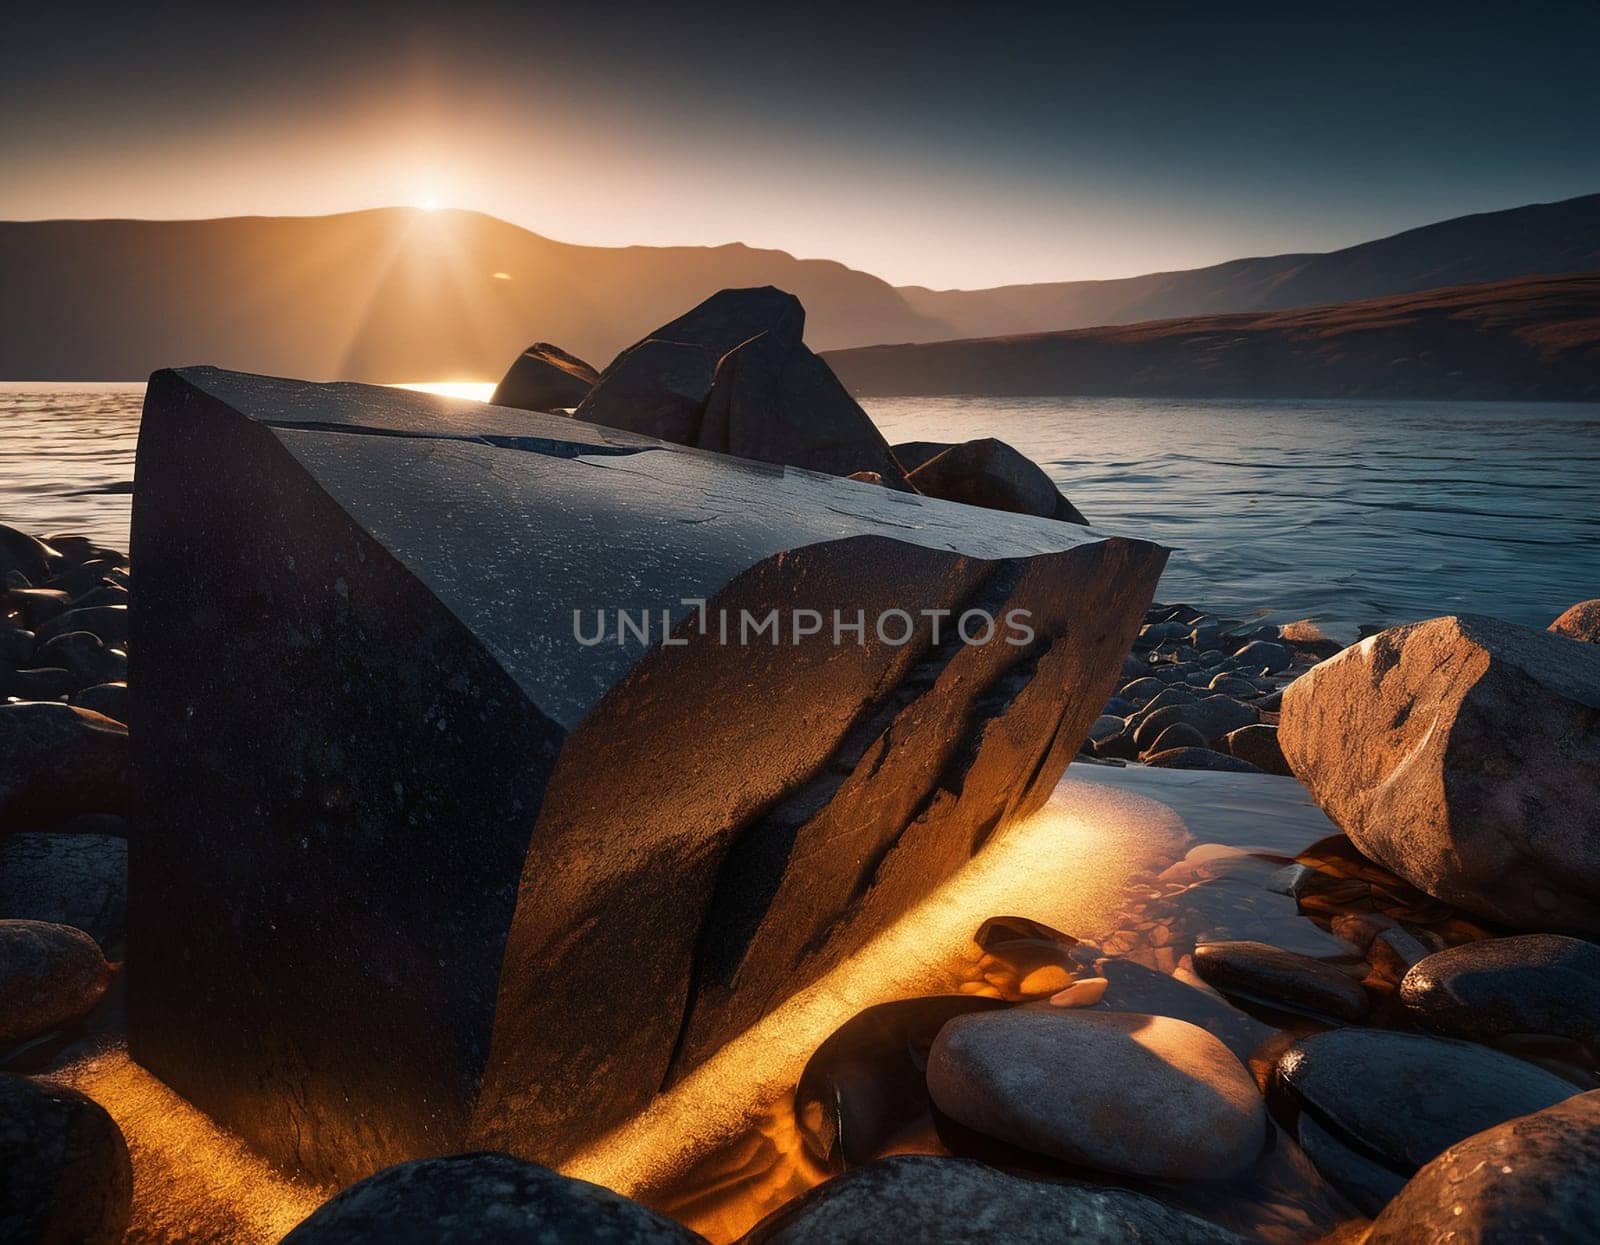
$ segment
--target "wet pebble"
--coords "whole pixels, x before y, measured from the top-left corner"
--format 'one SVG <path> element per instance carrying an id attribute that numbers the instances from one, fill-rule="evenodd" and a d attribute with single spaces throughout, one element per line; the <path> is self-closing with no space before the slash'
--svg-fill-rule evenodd
<path id="1" fill-rule="evenodd" d="M 1146 764 L 1161 768 L 1208 770 L 1223 772 L 1254 773 L 1264 772 L 1248 762 L 1208 748 L 1189 746 L 1145 753 L 1143 757 Z"/>
<path id="2" fill-rule="evenodd" d="M 98 1003 L 110 983 L 111 969 L 95 940 L 86 932 L 60 924 L 28 920 L 0 920 L 0 1052 L 82 1018 Z"/>
<path id="3" fill-rule="evenodd" d="M 1369 1010 L 1368 998 L 1359 981 L 1330 964 L 1257 941 L 1204 942 L 1195 948 L 1193 966 L 1200 977 L 1225 994 L 1316 1016 L 1345 1021 L 1359 1021 Z"/>
<path id="4" fill-rule="evenodd" d="M 1167 1017 L 1044 1007 L 959 1017 L 942 1028 L 928 1058 L 928 1087 L 936 1107 L 962 1125 L 1020 1148 L 1103 1171 L 1156 1177 L 1224 1179 L 1250 1165 L 1263 1147 L 1266 1125 L 1264 1107 L 1250 1075 L 1226 1046 L 1201 1028 Z"/>
<path id="5" fill-rule="evenodd" d="M 1250 763 L 1266 773 L 1289 777 L 1292 773 L 1279 744 L 1277 728 L 1273 725 L 1256 723 L 1230 732 L 1225 737 L 1226 749 L 1230 755 Z"/>
<path id="6" fill-rule="evenodd" d="M 1348 1027 L 1301 1038 L 1278 1061 L 1274 1083 L 1294 1106 L 1311 1113 L 1334 1137 L 1364 1152 L 1401 1175 L 1408 1176 L 1447 1147 L 1513 1117 L 1553 1105 L 1577 1093 L 1576 1087 L 1531 1064 L 1482 1046 L 1425 1035 Z"/>
<path id="7" fill-rule="evenodd" d="M 1517 1033 L 1558 1036 L 1589 1044 L 1600 1053 L 1600 945 L 1568 937 L 1538 934 L 1471 942 L 1429 955 L 1405 973 L 1398 997 L 1420 1025 L 1443 1035 L 1486 1041 Z"/>

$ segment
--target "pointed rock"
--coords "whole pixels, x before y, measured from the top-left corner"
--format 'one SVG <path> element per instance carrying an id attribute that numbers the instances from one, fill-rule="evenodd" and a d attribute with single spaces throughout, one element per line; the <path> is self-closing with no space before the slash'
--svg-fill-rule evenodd
<path id="1" fill-rule="evenodd" d="M 513 363 L 490 397 L 491 404 L 535 411 L 548 412 L 576 407 L 585 399 L 598 379 L 598 373 L 590 364 L 549 343 L 538 342 L 528 347 Z"/>

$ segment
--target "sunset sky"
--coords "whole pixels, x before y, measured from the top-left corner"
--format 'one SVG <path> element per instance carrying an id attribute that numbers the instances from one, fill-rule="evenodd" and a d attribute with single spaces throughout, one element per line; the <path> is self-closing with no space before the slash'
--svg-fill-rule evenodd
<path id="1" fill-rule="evenodd" d="M 904 6 L 784 5 L 338 6 L 323 14 L 272 6 L 255 15 L 172 6 L 38 6 L 6 17 L 0 51 L 0 218 L 317 214 L 384 204 L 426 202 L 481 210 L 557 239 L 594 244 L 745 243 L 840 260 L 902 284 L 958 286 L 1136 274 L 1253 254 L 1330 249 L 1445 217 L 1600 191 L 1600 2 L 1514 6 L 1137 4 Z"/>

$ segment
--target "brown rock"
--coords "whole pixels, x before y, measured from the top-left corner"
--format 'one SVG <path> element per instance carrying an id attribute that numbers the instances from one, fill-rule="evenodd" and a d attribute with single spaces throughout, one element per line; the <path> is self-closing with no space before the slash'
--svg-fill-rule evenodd
<path id="1" fill-rule="evenodd" d="M 110 969 L 93 937 L 69 926 L 26 920 L 0 920 L 0 1051 L 87 1015 L 104 993 L 110 981 Z"/>
<path id="2" fill-rule="evenodd" d="M 1086 525 L 1088 521 L 1059 490 L 1042 468 L 1005 442 L 992 438 L 983 438 L 953 445 L 911 469 L 910 480 L 915 489 L 927 495 L 998 510 L 1047 517 Z"/>
<path id="3" fill-rule="evenodd" d="M 1268 773 L 1283 776 L 1292 773 L 1279 743 L 1277 727 L 1266 724 L 1253 724 L 1229 732 L 1224 740 L 1228 754 L 1247 762 Z"/>
<path id="4" fill-rule="evenodd" d="M 1592 643 L 1600 643 L 1600 598 L 1578 602 L 1569 608 L 1550 624 L 1549 631 L 1577 640 Z"/>
<path id="5" fill-rule="evenodd" d="M 1306 673 L 1285 691 L 1279 738 L 1294 773 L 1360 850 L 1433 897 L 1517 928 L 1592 934 L 1600 930 L 1600 692 L 1600 648 L 1481 616 L 1433 619 L 1375 635 Z"/>

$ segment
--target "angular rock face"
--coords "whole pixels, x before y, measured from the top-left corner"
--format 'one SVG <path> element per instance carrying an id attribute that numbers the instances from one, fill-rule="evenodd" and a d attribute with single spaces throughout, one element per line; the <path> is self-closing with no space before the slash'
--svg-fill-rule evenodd
<path id="1" fill-rule="evenodd" d="M 993 835 L 1043 803 L 1112 686 L 1165 558 L 1158 548 L 1030 518 L 993 514 L 546 417 L 362 386 L 306 384 L 199 369 L 153 377 L 139 447 L 132 542 L 141 577 L 133 622 L 133 745 L 145 795 L 130 841 L 129 1022 L 133 1056 L 273 1156 L 327 1178 L 354 1179 L 395 1161 L 484 1145 L 552 1163 L 605 1130 L 904 911 Z M 982 640 L 981 609 L 998 621 L 989 643 L 963 643 L 955 619 Z M 1027 610 L 1031 638 L 1006 626 L 1014 610 Z"/>
<path id="2" fill-rule="evenodd" d="M 824 362 L 803 345 L 804 309 L 794 296 L 770 287 L 724 290 L 617 356 L 574 415 L 581 420 L 758 461 L 801 467 L 840 476 L 871 471 L 888 487 L 906 491 L 905 473 L 873 424 Z"/>
<path id="3" fill-rule="evenodd" d="M 951 445 L 909 469 L 911 485 L 923 494 L 992 509 L 1028 514 L 1082 524 L 1089 522 L 1058 489 L 1042 468 L 1008 444 L 992 437 Z"/>
<path id="4" fill-rule="evenodd" d="M 519 356 L 497 386 L 489 400 L 495 405 L 546 412 L 575 407 L 586 398 L 598 379 L 598 373 L 591 365 L 551 344 L 540 342 L 532 345 Z"/>
<path id="5" fill-rule="evenodd" d="M 1383 632 L 1345 650 L 1292 683 L 1284 693 L 1278 740 L 1294 773 L 1361 851 L 1433 896 L 1516 928 L 1589 934 L 1600 932 L 1600 692 L 1600 647 L 1480 616 L 1440 618 Z"/>

